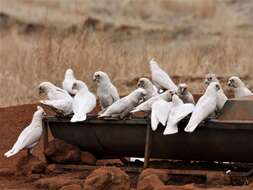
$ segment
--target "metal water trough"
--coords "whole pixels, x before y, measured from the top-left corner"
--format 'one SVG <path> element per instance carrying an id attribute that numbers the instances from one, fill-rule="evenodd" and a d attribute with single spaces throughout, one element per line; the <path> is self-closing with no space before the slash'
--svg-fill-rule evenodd
<path id="1" fill-rule="evenodd" d="M 150 119 L 142 117 L 138 117 L 127 120 L 98 119 L 96 116 L 92 115 L 84 122 L 70 123 L 68 119 L 62 119 L 54 117 L 48 117 L 44 119 L 44 125 L 45 129 L 44 142 L 46 148 L 48 141 L 47 127 L 50 128 L 53 137 L 61 139 L 69 143 L 77 146 L 82 150 L 91 152 L 98 158 L 140 157 L 145 157 L 144 167 L 148 165 L 149 158 L 180 160 L 188 161 L 192 160 L 199 161 L 215 161 L 230 162 L 253 163 L 253 96 L 243 99 L 232 99 L 227 101 L 219 116 L 214 119 L 209 119 L 204 122 L 192 133 L 185 133 L 184 130 L 189 118 L 182 120 L 179 124 L 179 133 L 172 135 L 164 136 L 162 133 L 165 127 L 159 126 L 157 131 L 153 132 L 150 128 Z"/>

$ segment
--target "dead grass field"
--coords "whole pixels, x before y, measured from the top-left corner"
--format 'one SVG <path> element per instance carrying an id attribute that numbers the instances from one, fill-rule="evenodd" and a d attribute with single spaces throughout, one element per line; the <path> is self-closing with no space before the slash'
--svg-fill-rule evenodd
<path id="1" fill-rule="evenodd" d="M 178 82 L 187 82 L 194 93 L 202 92 L 204 88 L 202 77 L 209 72 L 214 72 L 221 78 L 224 89 L 228 90 L 225 83 L 228 77 L 232 75 L 237 75 L 243 78 L 248 85 L 253 89 L 253 55 L 252 51 L 253 47 L 253 4 L 251 0 L 238 1 L 234 0 L 208 0 L 204 3 L 200 0 L 173 0 L 169 1 L 163 0 L 140 0 L 136 1 L 130 0 L 119 1 L 107 0 L 95 1 L 87 0 L 83 1 L 79 0 L 71 1 L 63 0 L 59 1 L 53 0 L 0 0 L 0 30 L 1 34 L 0 41 L 0 106 L 5 106 L 36 102 L 38 98 L 36 87 L 41 81 L 50 81 L 60 86 L 63 79 L 64 71 L 69 67 L 73 68 L 78 78 L 84 80 L 95 93 L 95 86 L 92 82 L 92 74 L 99 69 L 108 73 L 119 90 L 121 94 L 125 94 L 135 88 L 137 79 L 142 76 L 149 76 L 147 61 L 151 58 L 155 58 L 166 71 Z"/>

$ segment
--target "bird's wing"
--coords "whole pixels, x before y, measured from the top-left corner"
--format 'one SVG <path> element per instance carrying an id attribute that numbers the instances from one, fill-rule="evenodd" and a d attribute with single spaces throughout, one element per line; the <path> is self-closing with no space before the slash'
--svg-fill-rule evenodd
<path id="1" fill-rule="evenodd" d="M 19 136 L 16 142 L 13 147 L 16 149 L 20 150 L 38 141 L 42 133 L 42 128 L 38 127 L 33 127 L 29 126 L 23 130 Z"/>
<path id="2" fill-rule="evenodd" d="M 113 99 L 113 103 L 114 102 L 120 99 L 118 92 L 116 87 L 112 85 L 111 88 L 111 95 Z"/>
<path id="3" fill-rule="evenodd" d="M 115 102 L 106 109 L 105 112 L 100 115 L 100 117 L 110 116 L 114 114 L 119 114 L 127 107 L 128 103 L 128 102 L 125 98 L 121 98 L 123 99 L 120 99 Z"/>
<path id="4" fill-rule="evenodd" d="M 180 105 L 173 109 L 172 107 L 172 111 L 170 113 L 168 122 L 170 122 L 174 124 L 176 124 L 181 120 L 191 113 L 193 112 L 194 108 L 194 104 L 189 103 L 185 103 L 187 104 Z"/>
<path id="5" fill-rule="evenodd" d="M 180 120 L 181 120 L 193 111 L 194 107 L 194 104 L 188 103 L 186 104 L 184 104 L 174 107 L 171 108 L 171 112 L 170 112 L 168 121 L 167 122 L 166 127 L 163 134 L 165 135 L 174 134 L 178 132 L 178 128 L 177 125 Z"/>
<path id="6" fill-rule="evenodd" d="M 173 89 L 177 90 L 177 86 L 175 84 L 168 75 L 167 73 L 166 73 L 162 70 L 157 70 L 152 73 L 153 77 L 152 77 L 154 81 L 164 88 L 169 89 L 167 90 L 171 90 Z"/>
<path id="7" fill-rule="evenodd" d="M 163 100 L 161 100 L 154 102 L 152 106 L 151 119 L 151 126 L 153 130 L 156 130 L 157 127 L 159 123 L 160 123 L 165 126 L 168 118 L 171 107 L 171 103 L 169 103 Z"/>
<path id="8" fill-rule="evenodd" d="M 223 107 L 225 103 L 228 99 L 226 95 L 224 94 L 223 90 L 219 90 L 217 94 L 217 106 L 220 111 Z"/>
<path id="9" fill-rule="evenodd" d="M 76 94 L 76 90 L 74 90 L 72 89 L 73 85 L 73 83 L 74 83 L 76 79 L 65 79 L 62 84 L 63 90 L 65 90 L 69 93 L 70 93 L 74 95 Z"/>
<path id="10" fill-rule="evenodd" d="M 57 100 L 51 100 L 53 101 L 48 100 L 41 102 L 44 104 L 55 108 L 60 111 L 63 111 L 65 113 L 71 113 L 72 111 L 72 100 L 66 99 L 61 99 Z"/>
<path id="11" fill-rule="evenodd" d="M 194 109 L 188 124 L 187 125 L 185 129 L 186 132 L 193 132 L 200 123 L 201 122 L 205 119 L 211 114 L 215 111 L 216 107 L 216 99 L 212 97 L 204 96 L 203 95 L 197 103 Z"/>
<path id="12" fill-rule="evenodd" d="M 253 93 L 246 87 L 243 88 L 244 93 L 243 91 L 244 96 L 248 96 L 253 95 Z"/>
<path id="13" fill-rule="evenodd" d="M 103 108 L 107 108 L 108 106 L 112 105 L 112 104 L 114 101 L 113 97 L 110 95 L 101 95 L 99 99 L 100 101 L 100 103 Z"/>

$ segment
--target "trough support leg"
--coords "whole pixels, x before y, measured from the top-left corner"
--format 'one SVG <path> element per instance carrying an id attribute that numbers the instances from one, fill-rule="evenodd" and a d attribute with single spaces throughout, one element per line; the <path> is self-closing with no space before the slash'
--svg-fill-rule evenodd
<path id="1" fill-rule="evenodd" d="M 45 151 L 48 145 L 48 123 L 44 118 L 43 123 L 43 147 L 44 151 Z"/>
<path id="2" fill-rule="evenodd" d="M 148 166 L 150 157 L 151 149 L 150 144 L 151 146 L 151 129 L 150 122 L 148 122 L 147 127 L 146 134 L 145 149 L 144 165 L 144 168 L 147 168 Z"/>

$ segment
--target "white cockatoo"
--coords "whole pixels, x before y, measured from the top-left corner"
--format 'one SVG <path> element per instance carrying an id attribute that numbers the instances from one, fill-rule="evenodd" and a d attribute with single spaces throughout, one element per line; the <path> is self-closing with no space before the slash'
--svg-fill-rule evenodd
<path id="1" fill-rule="evenodd" d="M 222 85 L 220 85 L 221 89 L 218 91 L 217 96 L 217 106 L 218 110 L 221 110 L 228 99 L 223 90 L 221 86 Z M 205 84 L 208 85 L 213 82 L 216 82 L 220 84 L 220 83 L 218 79 L 215 74 L 211 73 L 210 73 L 206 75 L 205 78 Z"/>
<path id="2" fill-rule="evenodd" d="M 154 86 L 151 81 L 147 78 L 143 78 L 145 77 L 141 78 L 138 81 L 137 86 L 138 88 L 142 88 L 146 90 L 147 94 L 144 98 L 144 100 L 147 100 L 157 95 L 158 95 L 157 89 Z"/>
<path id="3" fill-rule="evenodd" d="M 177 94 L 174 94 L 172 97 L 171 107 L 170 109 L 169 118 L 168 116 L 166 127 L 163 133 L 165 135 L 174 134 L 178 132 L 178 128 L 177 124 L 184 118 L 188 115 L 193 112 L 194 108 L 194 104 L 192 103 L 185 103 L 179 98 Z"/>
<path id="4" fill-rule="evenodd" d="M 155 131 L 160 123 L 164 126 L 166 125 L 169 115 L 171 110 L 172 104 L 171 102 L 168 102 L 162 99 L 158 100 L 152 104 L 151 115 L 151 127 L 153 131 Z"/>
<path id="5" fill-rule="evenodd" d="M 74 77 L 74 72 L 73 70 L 69 68 L 69 70 L 68 68 L 65 72 L 64 79 L 62 83 L 62 88 L 72 95 L 75 95 L 76 94 L 76 90 L 73 90 L 72 88 L 73 84 L 76 80 L 75 75 Z"/>
<path id="6" fill-rule="evenodd" d="M 146 101 L 137 106 L 134 110 L 131 111 L 131 113 L 140 112 L 140 111 L 149 112 L 151 111 L 152 104 L 157 101 L 162 99 L 163 100 L 167 101 L 171 101 L 171 94 L 168 90 L 166 91 L 161 94 L 155 95 L 157 96 L 152 97 Z"/>
<path id="7" fill-rule="evenodd" d="M 246 86 L 239 77 L 235 76 L 233 76 L 229 78 L 228 82 L 228 86 L 232 87 L 234 92 L 234 97 L 236 98 L 240 98 L 253 95 L 253 94 Z"/>
<path id="8" fill-rule="evenodd" d="M 51 107 L 55 109 L 56 112 L 62 115 L 68 115 L 72 113 L 73 113 L 72 106 L 73 99 L 68 93 L 66 90 L 60 88 L 49 82 L 41 82 L 39 86 L 39 94 L 46 94 L 48 100 L 41 100 L 40 103 Z"/>
<path id="9" fill-rule="evenodd" d="M 181 83 L 178 85 L 178 89 L 177 94 L 181 100 L 185 103 L 190 103 L 195 104 L 194 98 L 193 96 L 188 89 L 188 88 L 187 84 L 183 83 Z"/>
<path id="10" fill-rule="evenodd" d="M 56 86 L 50 82 L 43 82 L 39 84 L 39 94 L 45 94 L 47 96 L 48 100 L 56 100 L 68 98 L 72 98 L 71 97 L 66 90 L 60 88 Z"/>
<path id="11" fill-rule="evenodd" d="M 43 131 L 42 124 L 42 120 L 45 115 L 45 113 L 42 107 L 38 106 L 37 105 L 37 110 L 33 115 L 32 121 L 20 134 L 16 142 L 10 150 L 4 154 L 5 155 L 3 156 L 10 157 L 16 154 L 23 149 L 28 149 L 28 153 L 31 154 L 34 148 L 38 143 Z"/>
<path id="12" fill-rule="evenodd" d="M 197 103 L 195 107 L 188 123 L 185 129 L 185 132 L 193 132 L 200 123 L 209 116 L 215 112 L 217 105 L 217 94 L 220 89 L 221 88 L 219 83 L 215 82 L 211 82 L 213 83 L 210 83 L 205 92 L 203 96 L 201 96 Z"/>
<path id="13" fill-rule="evenodd" d="M 175 84 L 167 73 L 159 67 L 158 63 L 153 59 L 152 58 L 149 62 L 149 65 L 151 73 L 152 81 L 154 84 L 158 89 L 167 90 L 177 90 L 178 88 L 176 84 Z"/>
<path id="14" fill-rule="evenodd" d="M 108 107 L 118 100 L 120 99 L 117 89 L 112 83 L 109 77 L 106 73 L 101 71 L 98 71 L 94 73 L 93 77 L 93 81 L 95 81 L 97 85 L 97 96 L 99 100 L 102 111 L 102 112 Z"/>
<path id="15" fill-rule="evenodd" d="M 146 90 L 142 89 L 143 88 L 138 88 L 129 94 L 129 95 L 122 98 L 117 101 L 107 108 L 105 112 L 101 115 L 98 117 L 113 117 L 118 116 L 121 118 L 123 118 L 129 114 L 139 103 L 144 97 L 146 94 Z"/>
<path id="16" fill-rule="evenodd" d="M 89 90 L 87 86 L 83 81 L 78 80 L 73 83 L 73 90 L 77 90 L 77 92 L 73 100 L 72 107 L 74 114 L 70 121 L 73 122 L 78 122 L 86 120 L 87 114 L 88 113 L 90 113 L 96 106 L 96 96 L 92 93 Z"/>

